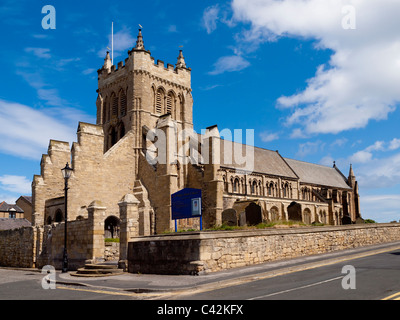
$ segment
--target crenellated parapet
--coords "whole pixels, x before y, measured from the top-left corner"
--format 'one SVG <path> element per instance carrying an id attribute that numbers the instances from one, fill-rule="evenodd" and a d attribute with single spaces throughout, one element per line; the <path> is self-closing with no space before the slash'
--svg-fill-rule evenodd
<path id="1" fill-rule="evenodd" d="M 33 210 L 33 225 L 44 225 L 44 213 L 45 201 L 48 199 L 60 197 L 64 195 L 64 181 L 62 177 L 61 169 L 65 167 L 66 163 L 71 161 L 71 153 L 69 143 L 62 141 L 50 140 L 47 154 L 42 155 L 41 163 L 40 164 L 41 168 L 40 175 L 35 175 L 32 182 Z"/>

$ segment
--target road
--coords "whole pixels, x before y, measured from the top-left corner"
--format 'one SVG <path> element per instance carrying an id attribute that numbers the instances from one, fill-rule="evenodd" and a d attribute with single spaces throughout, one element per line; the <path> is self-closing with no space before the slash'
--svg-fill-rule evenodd
<path id="1" fill-rule="evenodd" d="M 125 281 L 119 282 L 125 286 L 111 288 L 117 281 L 112 277 L 108 278 L 109 287 L 91 286 L 76 286 L 58 283 L 55 290 L 42 288 L 43 273 L 32 270 L 16 270 L 0 268 L 0 300 L 149 300 L 160 299 L 164 301 L 173 300 L 289 300 L 363 300 L 400 299 L 400 243 L 395 250 L 391 247 L 380 247 L 378 251 L 363 251 L 356 254 L 337 256 L 312 262 L 303 262 L 296 265 L 284 266 L 270 270 L 260 268 L 250 274 L 242 273 L 238 276 L 239 272 L 225 273 L 224 277 L 208 277 L 213 280 L 205 283 L 201 275 L 190 279 L 199 279 L 198 285 L 189 288 L 163 292 L 148 292 L 136 293 L 125 289 L 130 285 Z M 127 279 L 133 279 L 133 275 L 126 275 Z M 343 285 L 349 287 L 354 287 L 346 290 Z M 343 270 L 344 265 L 351 268 Z"/>
<path id="2" fill-rule="evenodd" d="M 392 250 L 377 254 L 367 253 L 356 259 L 349 257 L 338 263 L 332 263 L 332 261 L 322 262 L 316 267 L 310 266 L 301 271 L 284 270 L 280 276 L 261 275 L 259 280 L 247 281 L 242 284 L 228 286 L 221 288 L 210 286 L 209 288 L 203 287 L 191 292 L 186 292 L 170 297 L 173 299 L 216 300 L 365 300 L 400 299 L 400 250 Z M 345 266 L 351 266 L 344 269 Z"/>

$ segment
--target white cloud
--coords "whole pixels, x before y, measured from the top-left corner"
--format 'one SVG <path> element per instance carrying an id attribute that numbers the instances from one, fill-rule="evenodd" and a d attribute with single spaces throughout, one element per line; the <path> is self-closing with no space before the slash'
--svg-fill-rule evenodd
<path id="1" fill-rule="evenodd" d="M 334 158 L 333 158 L 329 155 L 328 155 L 324 157 L 320 160 L 319 164 L 326 166 L 333 166 L 333 162 L 335 161 Z"/>
<path id="2" fill-rule="evenodd" d="M 24 194 L 30 194 L 31 192 L 31 181 L 26 178 L 27 177 L 22 176 L 8 175 L 3 175 L 5 176 L 0 176 L 0 188 L 7 191 L 15 193 Z"/>
<path id="3" fill-rule="evenodd" d="M 303 143 L 299 145 L 299 149 L 297 153 L 297 156 L 301 158 L 305 157 L 306 155 L 318 153 L 317 152 L 324 149 L 325 143 L 323 143 L 323 142 L 319 140 L 314 142 L 309 142 Z"/>
<path id="4" fill-rule="evenodd" d="M 391 142 L 390 140 L 390 144 L 388 148 L 390 150 L 395 150 L 399 148 L 400 148 L 400 139 L 394 138 Z"/>
<path id="5" fill-rule="evenodd" d="M 178 32 L 177 27 L 176 25 L 169 25 L 167 31 L 170 33 L 176 33 Z"/>
<path id="6" fill-rule="evenodd" d="M 58 113 L 58 117 L 52 117 L 51 114 L 54 114 L 54 110 L 48 109 L 42 111 L 36 110 L 30 107 L 14 102 L 5 101 L 0 99 L 0 152 L 31 159 L 40 159 L 42 153 L 46 151 L 50 139 L 54 139 L 71 142 L 75 140 L 75 136 L 77 123 L 62 116 L 62 113 Z"/>
<path id="7" fill-rule="evenodd" d="M 372 219 L 378 222 L 385 222 L 396 221 L 400 220 L 400 213 L 398 209 L 400 206 L 400 195 L 392 194 L 386 195 L 369 195 L 361 197 L 361 212 L 364 219 Z"/>
<path id="8" fill-rule="evenodd" d="M 278 133 L 273 133 L 266 131 L 261 133 L 260 132 L 260 137 L 263 142 L 269 142 L 280 139 Z"/>
<path id="9" fill-rule="evenodd" d="M 371 159 L 360 163 L 356 173 L 360 186 L 364 188 L 391 188 L 400 185 L 400 153 L 383 158 L 379 158 Z"/>
<path id="10" fill-rule="evenodd" d="M 216 75 L 221 74 L 225 72 L 231 72 L 238 71 L 242 70 L 246 68 L 250 65 L 250 63 L 242 57 L 238 55 L 234 55 L 230 56 L 225 56 L 218 59 L 217 61 L 214 65 L 214 70 L 210 71 L 209 74 L 212 75 Z"/>
<path id="11" fill-rule="evenodd" d="M 88 69 L 84 69 L 82 72 L 82 74 L 87 75 L 92 74 L 97 70 L 94 68 L 86 68 Z"/>
<path id="12" fill-rule="evenodd" d="M 114 48 L 114 58 L 121 56 L 121 55 L 126 53 L 126 51 L 133 48 L 136 44 L 136 38 L 135 38 L 131 35 L 131 31 L 130 28 L 123 27 L 120 31 L 114 33 L 113 46 L 114 44 L 113 50 Z M 98 56 L 103 58 L 106 56 L 106 52 L 112 50 L 110 50 L 105 47 L 98 51 Z M 108 48 L 112 47 L 111 33 L 108 38 Z M 116 62 L 114 59 L 114 63 L 116 64 Z"/>
<path id="13" fill-rule="evenodd" d="M 331 147 L 340 147 L 346 144 L 348 140 L 347 138 L 339 138 L 335 140 L 331 145 Z"/>
<path id="14" fill-rule="evenodd" d="M 49 59 L 51 58 L 50 49 L 46 48 L 39 48 L 27 47 L 29 48 L 25 48 L 25 52 L 29 53 L 33 53 L 36 57 L 40 58 Z"/>
<path id="15" fill-rule="evenodd" d="M 371 161 L 373 155 L 371 154 L 373 153 L 363 150 L 362 150 L 353 154 L 349 159 L 351 163 L 366 163 L 370 161 Z"/>
<path id="16" fill-rule="evenodd" d="M 333 53 L 329 62 L 319 67 L 314 77 L 308 80 L 306 89 L 290 96 L 282 96 L 278 101 L 278 106 L 292 109 L 291 114 L 287 119 L 290 125 L 296 124 L 302 126 L 307 134 L 330 133 L 338 133 L 346 130 L 365 127 L 371 120 L 385 120 L 400 100 L 400 92 L 397 85 L 400 81 L 400 41 L 398 12 L 400 12 L 400 2 L 391 0 L 372 1 L 350 0 L 323 1 L 317 0 L 233 0 L 232 5 L 235 20 L 251 24 L 251 30 L 247 32 L 248 41 L 257 42 L 276 40 L 282 37 L 297 37 L 314 40 L 316 48 L 330 49 Z M 344 30 L 341 22 L 345 17 L 341 9 L 346 5 L 354 5 L 357 21 L 356 30 Z"/>
<path id="17" fill-rule="evenodd" d="M 212 33 L 217 27 L 217 23 L 219 12 L 220 10 L 218 5 L 214 5 L 209 7 L 205 9 L 203 14 L 202 23 L 208 34 Z"/>

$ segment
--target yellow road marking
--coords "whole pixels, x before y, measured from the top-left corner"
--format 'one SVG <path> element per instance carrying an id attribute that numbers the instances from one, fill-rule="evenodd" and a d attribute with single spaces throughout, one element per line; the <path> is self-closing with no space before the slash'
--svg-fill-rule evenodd
<path id="1" fill-rule="evenodd" d="M 399 292 L 397 293 L 396 293 L 387 297 L 382 299 L 383 300 L 400 300 L 400 297 L 398 297 L 397 296 L 400 296 L 400 292 Z M 394 299 L 392 298 L 395 298 L 396 297 L 398 298 Z"/>

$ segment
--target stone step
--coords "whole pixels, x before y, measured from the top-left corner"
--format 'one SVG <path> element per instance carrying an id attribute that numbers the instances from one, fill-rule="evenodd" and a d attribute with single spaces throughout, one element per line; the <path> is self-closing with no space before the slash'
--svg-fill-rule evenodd
<path id="1" fill-rule="evenodd" d="M 85 264 L 84 268 L 79 268 L 76 273 L 71 273 L 71 275 L 76 276 L 90 276 L 94 277 L 97 276 L 108 276 L 112 275 L 123 274 L 124 273 L 123 269 L 118 269 L 118 265 L 114 264 Z"/>
<path id="2" fill-rule="evenodd" d="M 109 274 L 118 273 L 122 272 L 122 269 L 105 269 L 101 268 L 97 269 L 91 268 L 93 269 L 79 268 L 77 272 L 80 274 Z"/>
<path id="3" fill-rule="evenodd" d="M 118 269 L 118 265 L 114 264 L 85 264 L 85 269 Z"/>

